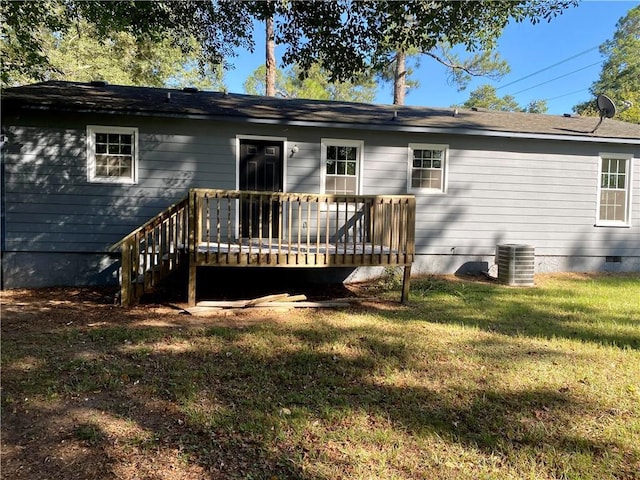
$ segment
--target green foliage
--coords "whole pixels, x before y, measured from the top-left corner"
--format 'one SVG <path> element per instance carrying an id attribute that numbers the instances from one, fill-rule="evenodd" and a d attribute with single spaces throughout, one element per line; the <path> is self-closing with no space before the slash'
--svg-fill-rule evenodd
<path id="1" fill-rule="evenodd" d="M 168 39 L 160 39 L 154 40 L 147 36 L 138 38 L 128 32 L 116 32 L 107 38 L 99 39 L 95 25 L 80 21 L 63 34 L 47 31 L 41 25 L 39 35 L 42 40 L 42 52 L 46 55 L 49 69 L 44 78 L 53 80 L 88 81 L 99 79 L 122 85 L 168 86 L 175 87 L 193 86 L 203 89 L 223 89 L 223 71 L 221 66 L 202 65 L 199 69 L 200 46 L 193 38 L 190 43 L 190 51 L 186 54 Z M 3 78 L 7 85 L 31 83 L 40 79 L 24 73 L 8 70 Z"/>
<path id="2" fill-rule="evenodd" d="M 547 105 L 545 100 L 535 100 L 531 102 L 525 107 L 519 105 L 514 97 L 510 95 L 506 95 L 502 97 L 498 96 L 495 87 L 485 84 L 472 91 L 468 100 L 460 106 L 464 108 L 484 108 L 490 110 L 494 110 L 511 112 L 545 113 L 547 110 Z"/>
<path id="3" fill-rule="evenodd" d="M 458 2 L 419 0 L 400 2 L 358 2 L 350 0 L 337 0 L 329 2 L 293 2 L 286 0 L 275 0 L 271 2 L 185 1 L 178 2 L 160 1 L 148 2 L 114 1 L 47 0 L 43 1 L 3 1 L 0 5 L 0 19 L 3 48 L 2 79 L 6 84 L 9 76 L 45 79 L 52 69 L 41 30 L 65 36 L 80 19 L 95 26 L 98 40 L 111 39 L 116 32 L 128 32 L 138 40 L 148 37 L 152 42 L 167 39 L 184 52 L 190 52 L 190 39 L 195 38 L 201 47 L 199 64 L 222 64 L 240 47 L 253 48 L 253 19 L 275 18 L 275 41 L 286 48 L 283 59 L 285 65 L 298 65 L 303 72 L 311 71 L 313 65 L 322 62 L 331 82 L 350 80 L 358 83 L 359 76 L 388 63 L 395 50 L 429 52 L 445 40 L 452 45 L 463 45 L 469 51 L 491 50 L 501 32 L 510 20 L 535 22 L 556 16 L 569 6 L 575 4 L 575 0 L 526 0 L 515 2 Z M 406 19 L 412 19 L 409 29 Z"/>
<path id="4" fill-rule="evenodd" d="M 286 71 L 281 69 L 276 69 L 276 95 L 286 98 L 301 98 L 322 100 L 345 101 L 369 103 L 374 101 L 376 90 L 376 83 L 370 78 L 364 78 L 358 81 L 330 82 L 328 72 L 318 64 L 314 64 L 306 74 L 296 65 Z M 265 95 L 266 88 L 265 83 L 265 75 L 266 67 L 262 65 L 256 69 L 252 75 L 244 82 L 244 89 L 246 93 L 254 95 Z"/>
<path id="5" fill-rule="evenodd" d="M 506 60 L 502 59 L 497 51 L 484 50 L 479 53 L 475 53 L 464 58 L 453 52 L 451 45 L 446 43 L 440 45 L 436 60 L 445 65 L 449 70 L 449 81 L 458 87 L 458 91 L 465 90 L 472 77 L 481 76 L 493 79 L 499 78 L 503 75 L 509 73 L 510 68 Z"/>
<path id="6" fill-rule="evenodd" d="M 46 0 L 42 1 L 3 1 L 0 5 L 0 39 L 2 43 L 2 70 L 0 78 L 3 84 L 21 83 L 26 79 L 45 80 L 64 73 L 59 71 L 55 62 L 55 42 L 70 42 L 85 28 L 91 29 L 91 40 L 83 38 L 83 42 L 96 41 L 102 46 L 122 42 L 121 34 L 127 36 L 125 44 L 135 43 L 139 61 L 144 58 L 145 50 L 156 49 L 155 56 L 168 47 L 167 55 L 175 55 L 175 51 L 180 51 L 199 68 L 203 78 L 212 65 L 219 65 L 239 46 L 251 46 L 251 18 L 246 14 L 247 8 L 242 2 L 157 2 Z M 221 18 L 234 18 L 233 22 L 220 22 Z M 194 51 L 194 38 L 198 47 Z"/>
<path id="7" fill-rule="evenodd" d="M 626 16 L 620 19 L 612 39 L 607 41 L 600 46 L 600 52 L 606 59 L 602 67 L 599 79 L 594 82 L 590 88 L 592 95 L 605 94 L 613 100 L 619 110 L 615 118 L 634 123 L 640 123 L 640 6 L 636 6 L 629 11 Z M 599 114 L 595 99 L 575 106 L 573 110 L 581 115 L 598 116 Z"/>
<path id="8" fill-rule="evenodd" d="M 535 1 L 505 2 L 455 2 L 418 0 L 407 2 L 354 2 L 347 0 L 329 2 L 277 2 L 276 42 L 287 46 L 283 58 L 285 64 L 298 63 L 304 71 L 320 60 L 331 75 L 331 80 L 352 78 L 369 70 L 380 71 L 391 62 L 396 51 L 409 52 L 415 50 L 421 52 L 430 52 L 440 44 L 462 45 L 469 51 L 492 50 L 500 34 L 510 20 L 520 21 L 529 20 L 535 23 L 543 19 L 549 20 L 577 2 L 557 0 L 543 2 Z"/>

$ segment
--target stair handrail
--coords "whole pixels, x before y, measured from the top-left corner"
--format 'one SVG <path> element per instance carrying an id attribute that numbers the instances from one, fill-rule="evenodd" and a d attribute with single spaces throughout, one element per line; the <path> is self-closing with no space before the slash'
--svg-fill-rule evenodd
<path id="1" fill-rule="evenodd" d="M 189 208 L 189 194 L 185 198 L 171 205 L 131 232 L 116 243 L 111 246 L 111 250 L 121 249 L 121 270 L 120 274 L 121 302 L 122 306 L 128 306 L 136 303 L 144 293 L 149 291 L 179 266 L 182 262 L 180 255 L 182 250 L 188 248 L 189 236 L 186 231 L 190 221 Z M 184 235 L 181 243 L 178 234 L 179 224 Z M 176 231 L 172 231 L 172 219 L 175 215 L 175 220 L 174 224 Z"/>
<path id="2" fill-rule="evenodd" d="M 170 216 L 182 207 L 183 203 L 188 209 L 188 201 L 189 197 L 188 195 L 180 200 L 172 204 L 168 207 L 128 234 L 117 242 L 111 245 L 108 250 L 111 252 L 115 252 L 121 247 L 123 243 L 134 237 L 139 233 L 152 225 L 156 225 L 160 223 Z"/>

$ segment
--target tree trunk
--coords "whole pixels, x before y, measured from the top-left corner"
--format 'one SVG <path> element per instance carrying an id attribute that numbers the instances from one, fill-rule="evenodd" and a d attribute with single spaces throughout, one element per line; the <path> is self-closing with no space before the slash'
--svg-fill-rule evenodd
<path id="1" fill-rule="evenodd" d="M 406 92 L 406 53 L 402 51 L 398 51 L 396 54 L 396 65 L 394 75 L 394 94 L 393 105 L 404 105 Z"/>
<path id="2" fill-rule="evenodd" d="M 274 38 L 273 18 L 269 16 L 266 20 L 266 60 L 265 64 L 266 68 L 265 80 L 266 90 L 266 96 L 276 96 L 276 88 L 275 84 L 276 76 L 275 44 Z"/>

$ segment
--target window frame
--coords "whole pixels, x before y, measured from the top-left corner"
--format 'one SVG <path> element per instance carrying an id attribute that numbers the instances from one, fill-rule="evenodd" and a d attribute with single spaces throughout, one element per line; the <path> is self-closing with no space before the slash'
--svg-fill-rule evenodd
<path id="1" fill-rule="evenodd" d="M 320 194 L 326 194 L 326 184 L 327 174 L 326 170 L 327 156 L 327 148 L 332 146 L 339 147 L 357 147 L 356 160 L 356 172 L 355 176 L 356 180 L 356 190 L 354 193 L 344 194 L 338 194 L 330 193 L 333 195 L 360 195 L 362 191 L 362 177 L 363 169 L 364 147 L 364 141 L 362 140 L 327 138 L 321 138 L 321 151 L 320 160 L 321 170 Z"/>
<path id="2" fill-rule="evenodd" d="M 624 227 L 626 228 L 631 227 L 632 190 L 633 160 L 633 155 L 629 154 L 605 152 L 601 152 L 598 157 L 597 174 L 597 194 L 595 218 L 595 226 L 604 227 Z M 603 190 L 621 190 L 602 187 L 602 166 L 605 159 L 621 160 L 625 161 L 625 184 L 624 188 L 625 194 L 625 218 L 623 221 L 609 220 L 602 220 L 600 217 L 602 194 Z"/>
<path id="3" fill-rule="evenodd" d="M 408 143 L 408 153 L 407 157 L 408 161 L 407 166 L 407 192 L 417 194 L 446 194 L 448 189 L 448 174 L 449 152 L 449 144 L 416 143 Z M 414 150 L 439 150 L 443 151 L 442 166 L 440 169 L 442 173 L 441 178 L 441 184 L 440 188 L 413 187 L 412 185 L 413 169 L 414 171 L 413 162 Z"/>
<path id="4" fill-rule="evenodd" d="M 139 150 L 138 148 L 139 136 L 137 127 L 106 126 L 98 125 L 87 125 L 87 178 L 88 182 L 93 183 L 123 184 L 138 184 L 138 172 Z M 132 135 L 132 155 L 131 175 L 124 177 L 105 177 L 96 175 L 96 134 L 128 134 Z"/>

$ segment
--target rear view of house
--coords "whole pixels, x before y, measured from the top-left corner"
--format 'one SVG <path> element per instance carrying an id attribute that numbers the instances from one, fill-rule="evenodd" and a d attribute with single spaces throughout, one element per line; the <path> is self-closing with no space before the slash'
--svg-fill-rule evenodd
<path id="1" fill-rule="evenodd" d="M 203 259 L 198 265 L 219 265 L 221 253 L 237 254 L 228 264 L 257 261 L 267 267 L 319 265 L 354 269 L 354 278 L 372 274 L 371 266 L 412 265 L 412 274 L 462 272 L 489 268 L 495 261 L 496 244 L 523 244 L 535 247 L 535 271 L 640 271 L 640 126 L 606 118 L 593 133 L 599 119 L 516 113 L 373 105 L 270 98 L 210 92 L 58 82 L 47 82 L 4 90 L 2 97 L 2 274 L 3 288 L 116 283 L 126 272 L 137 272 L 151 257 L 168 258 L 193 240 L 191 256 Z M 173 219 L 157 225 L 167 235 L 152 248 L 148 237 L 137 242 L 144 249 L 130 258 L 123 273 L 122 240 L 157 216 Z M 178 215 L 161 216 L 169 207 L 185 201 L 192 219 L 183 216 L 186 233 L 180 233 Z"/>

